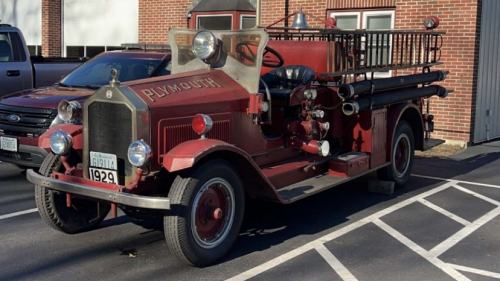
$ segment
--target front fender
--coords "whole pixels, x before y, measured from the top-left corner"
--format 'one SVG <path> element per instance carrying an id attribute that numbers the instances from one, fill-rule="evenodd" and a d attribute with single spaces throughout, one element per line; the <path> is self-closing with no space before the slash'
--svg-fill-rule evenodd
<path id="1" fill-rule="evenodd" d="M 250 156 L 245 152 L 235 146 L 219 140 L 206 138 L 204 139 L 200 139 L 183 142 L 172 149 L 163 157 L 163 167 L 170 172 L 178 171 L 192 167 L 201 159 L 205 156 L 213 152 L 222 150 L 234 152 L 244 157 L 248 160 L 251 160 Z"/>
<path id="2" fill-rule="evenodd" d="M 51 152 L 50 143 L 50 137 L 53 132 L 60 130 L 64 131 L 72 136 L 73 140 L 73 148 L 78 152 L 82 151 L 83 147 L 83 134 L 82 136 L 83 129 L 83 125 L 67 124 L 62 124 L 51 128 L 39 137 L 38 144 L 39 147 L 46 150 L 46 151 Z"/>

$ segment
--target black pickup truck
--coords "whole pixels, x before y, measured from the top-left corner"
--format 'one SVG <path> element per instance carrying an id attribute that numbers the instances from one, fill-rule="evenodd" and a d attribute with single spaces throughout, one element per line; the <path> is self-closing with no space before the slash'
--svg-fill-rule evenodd
<path id="1" fill-rule="evenodd" d="M 45 58 L 41 56 L 30 56 L 25 40 L 21 31 L 17 28 L 7 24 L 0 24 L 0 97 L 16 92 L 33 88 L 38 88 L 47 86 L 51 86 L 72 70 L 87 60 L 86 58 Z"/>

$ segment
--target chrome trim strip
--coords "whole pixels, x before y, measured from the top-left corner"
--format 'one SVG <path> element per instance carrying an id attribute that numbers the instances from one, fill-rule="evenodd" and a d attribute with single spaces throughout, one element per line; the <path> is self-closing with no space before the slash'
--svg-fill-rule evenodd
<path id="1" fill-rule="evenodd" d="M 27 169 L 27 180 L 36 185 L 39 185 L 47 188 L 64 192 L 86 196 L 128 206 L 151 209 L 170 210 L 170 198 L 162 198 L 123 193 L 93 187 L 86 185 L 75 183 L 67 182 L 43 176 L 37 173 L 32 169 Z"/>

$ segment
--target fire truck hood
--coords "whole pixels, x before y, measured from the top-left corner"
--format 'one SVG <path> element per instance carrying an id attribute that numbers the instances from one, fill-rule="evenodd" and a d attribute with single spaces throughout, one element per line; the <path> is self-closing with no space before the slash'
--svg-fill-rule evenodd
<path id="1" fill-rule="evenodd" d="M 0 101 L 1 104 L 5 105 L 26 107 L 43 108 L 56 109 L 61 100 L 65 99 L 69 101 L 78 101 L 82 104 L 89 95 L 93 94 L 96 90 L 81 88 L 71 88 L 55 86 L 56 87 L 51 87 L 28 90 L 14 93 L 10 95 L 3 97 Z"/>
<path id="2" fill-rule="evenodd" d="M 193 107 L 199 108 L 204 104 L 216 104 L 223 101 L 248 99 L 248 91 L 221 70 L 197 70 L 184 73 L 147 79 L 124 83 L 121 85 L 127 85 L 154 111 L 155 108 L 160 108 L 193 105 Z"/>

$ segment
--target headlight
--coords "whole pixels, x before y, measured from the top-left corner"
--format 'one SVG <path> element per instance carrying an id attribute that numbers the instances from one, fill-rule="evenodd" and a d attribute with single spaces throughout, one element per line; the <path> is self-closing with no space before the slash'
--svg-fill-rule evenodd
<path id="1" fill-rule="evenodd" d="M 72 136 L 67 133 L 63 131 L 56 131 L 51 135 L 50 140 L 50 146 L 53 152 L 58 155 L 65 155 L 69 150 L 72 146 Z"/>
<path id="2" fill-rule="evenodd" d="M 199 59 L 203 60 L 207 60 L 213 57 L 216 52 L 218 47 L 218 43 L 217 39 L 214 34 L 206 30 L 202 30 L 197 33 L 194 38 L 192 44 L 192 51 Z"/>
<path id="3" fill-rule="evenodd" d="M 66 100 L 63 100 L 59 103 L 58 108 L 58 115 L 60 119 L 66 122 L 71 120 L 71 119 L 80 117 L 82 112 L 80 103 L 76 101 L 72 101 L 70 102 Z"/>
<path id="4" fill-rule="evenodd" d="M 141 167 L 151 158 L 152 154 L 151 149 L 145 142 L 141 140 L 137 140 L 130 144 L 129 148 L 128 149 L 128 159 L 129 161 L 132 165 L 137 167 Z"/>

